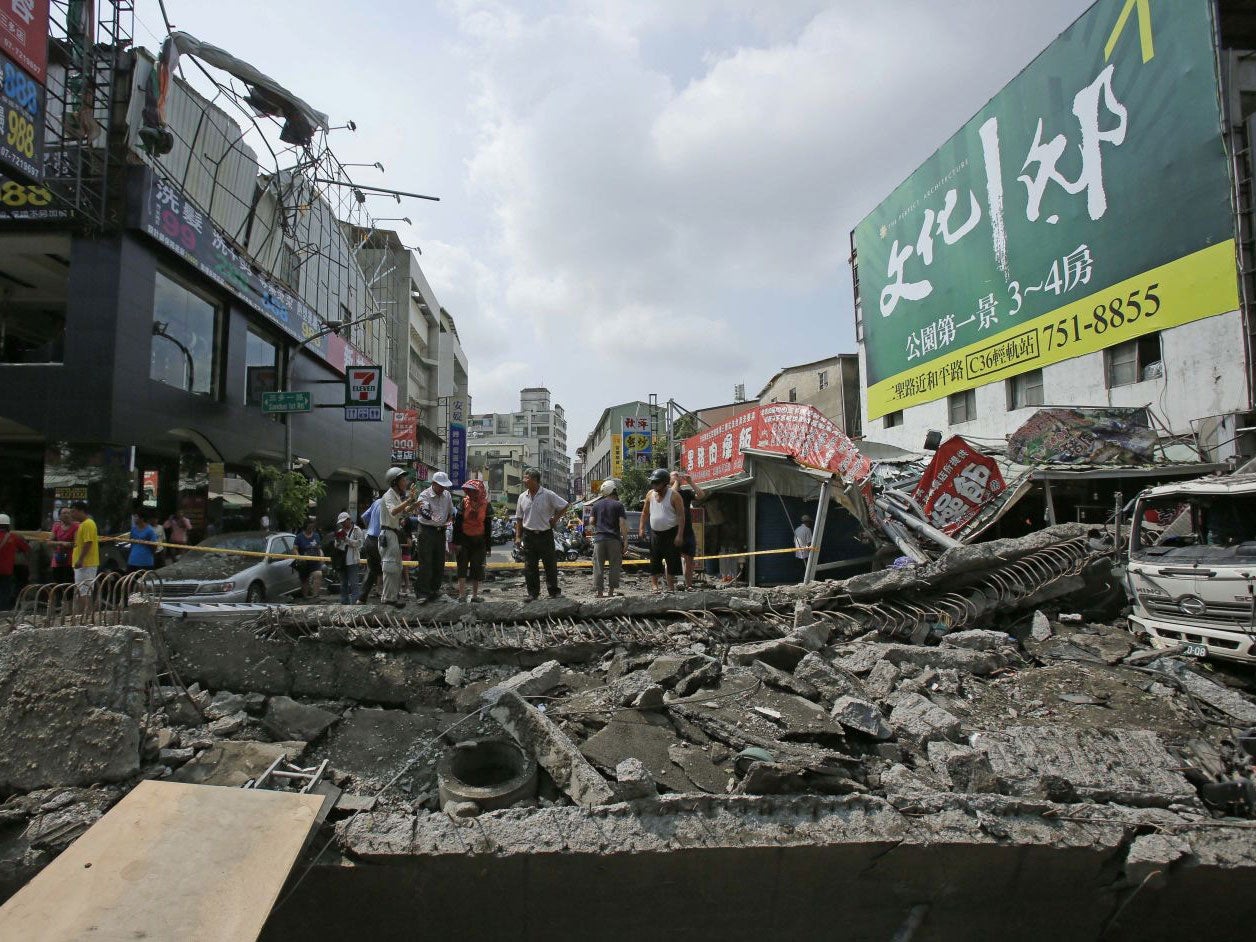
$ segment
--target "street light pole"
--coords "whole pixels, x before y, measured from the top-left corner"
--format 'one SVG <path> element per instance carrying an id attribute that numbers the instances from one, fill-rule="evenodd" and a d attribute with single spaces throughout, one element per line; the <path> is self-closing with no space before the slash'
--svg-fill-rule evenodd
<path id="1" fill-rule="evenodd" d="M 381 311 L 349 321 L 330 321 L 325 327 L 299 343 L 290 352 L 283 369 L 281 388 L 277 391 L 282 393 L 290 391 L 293 364 L 300 351 L 311 343 L 323 337 L 372 320 L 376 320 L 385 316 L 385 312 Z M 291 421 L 294 413 L 284 413 L 284 471 L 292 471 L 292 436 Z"/>

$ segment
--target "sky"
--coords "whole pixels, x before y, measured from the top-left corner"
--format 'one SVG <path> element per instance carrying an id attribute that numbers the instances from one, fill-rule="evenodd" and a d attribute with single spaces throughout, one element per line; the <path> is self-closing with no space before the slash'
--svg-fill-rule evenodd
<path id="1" fill-rule="evenodd" d="M 408 216 L 413 224 L 393 223 L 405 244 L 421 247 L 420 263 L 441 304 L 454 316 L 468 361 L 473 412 L 515 411 L 520 387 L 544 385 L 567 411 L 569 453 L 574 455 L 606 406 L 654 395 L 692 409 L 729 402 L 741 382 L 751 398 L 784 366 L 855 351 L 849 234 L 858 222 L 1090 5 L 1090 0 L 610 0 L 529 2 L 392 0 L 350 5 L 341 0 L 165 0 L 171 24 L 252 63 L 347 129 L 332 132 L 331 146 L 342 161 L 385 165 L 351 170 L 357 182 L 440 196 L 440 202 L 371 200 L 374 217 Z M 156 51 L 165 30 L 157 0 L 138 0 L 135 42 Z"/>

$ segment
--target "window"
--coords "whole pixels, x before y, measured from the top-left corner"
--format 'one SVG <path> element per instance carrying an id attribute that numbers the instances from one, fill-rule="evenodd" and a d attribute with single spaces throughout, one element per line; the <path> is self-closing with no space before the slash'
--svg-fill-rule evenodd
<path id="1" fill-rule="evenodd" d="M 1105 363 L 1107 384 L 1109 388 L 1131 384 L 1155 378 L 1163 375 L 1163 360 L 1159 333 L 1154 333 L 1112 347 L 1105 351 Z"/>
<path id="2" fill-rule="evenodd" d="M 1038 369 L 1013 377 L 1007 381 L 1007 401 L 1009 410 L 1018 409 L 1033 406 L 1040 406 L 1044 404 L 1044 390 L 1042 369 Z"/>
<path id="3" fill-rule="evenodd" d="M 948 397 L 949 424 L 960 424 L 976 418 L 975 390 L 968 390 L 960 393 L 953 394 Z"/>
<path id="4" fill-rule="evenodd" d="M 195 394 L 215 396 L 218 388 L 219 332 L 220 309 L 213 303 L 159 271 L 156 277 L 153 332 L 149 376 L 154 380 Z"/>
<path id="5" fill-rule="evenodd" d="M 278 346 L 272 341 L 251 329 L 247 331 L 245 369 L 246 375 L 245 404 L 251 406 L 260 406 L 262 402 L 262 393 L 278 390 Z"/>
<path id="6" fill-rule="evenodd" d="M 820 390 L 823 390 L 829 387 L 828 370 L 819 371 L 818 376 L 818 385 Z"/>
<path id="7" fill-rule="evenodd" d="M 904 415 L 902 410 L 899 410 L 886 414 L 883 419 L 883 425 L 885 429 L 901 426 L 904 420 Z"/>
<path id="8" fill-rule="evenodd" d="M 0 363 L 18 364 L 63 363 L 66 312 L 67 308 L 70 236 L 32 239 L 28 233 L 0 235 Z M 33 192 L 35 188 L 6 184 L 6 190 L 17 186 L 19 194 Z"/>
<path id="9" fill-rule="evenodd" d="M 790 388 L 788 395 L 788 401 L 792 403 L 797 401 L 797 388 Z"/>

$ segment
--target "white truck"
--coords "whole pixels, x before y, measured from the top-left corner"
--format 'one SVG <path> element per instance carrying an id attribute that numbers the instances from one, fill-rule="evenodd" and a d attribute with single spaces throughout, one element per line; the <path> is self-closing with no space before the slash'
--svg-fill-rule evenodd
<path id="1" fill-rule="evenodd" d="M 1136 633 L 1145 633 L 1153 646 L 1164 648 L 1186 645 L 1186 654 L 1256 664 L 1256 473 L 1215 476 L 1149 488 L 1137 497 L 1132 513 L 1126 588 L 1132 607 L 1130 626 Z"/>

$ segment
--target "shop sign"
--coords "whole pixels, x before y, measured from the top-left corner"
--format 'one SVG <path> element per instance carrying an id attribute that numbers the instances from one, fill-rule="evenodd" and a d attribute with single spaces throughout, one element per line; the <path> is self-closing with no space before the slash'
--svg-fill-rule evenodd
<path id="1" fill-rule="evenodd" d="M 915 490 L 913 497 L 923 510 L 930 524 L 948 534 L 953 534 L 971 521 L 985 505 L 1004 491 L 1005 483 L 997 463 L 959 436 L 953 436 L 939 446 Z"/>
<path id="2" fill-rule="evenodd" d="M 392 416 L 392 434 L 391 459 L 394 463 L 414 461 L 417 457 L 418 410 L 396 410 Z"/>
<path id="3" fill-rule="evenodd" d="M 377 422 L 382 421 L 382 408 L 379 406 L 346 406 L 344 410 L 344 417 L 346 422 Z"/>
<path id="4" fill-rule="evenodd" d="M 15 62 L 39 83 L 44 83 L 46 79 L 50 0 L 0 0 L 0 51 Z"/>
<path id="5" fill-rule="evenodd" d="M 364 366 L 352 366 L 346 372 L 344 382 L 346 407 L 381 407 L 383 399 L 383 368 L 377 365 L 366 365 Z"/>
<path id="6" fill-rule="evenodd" d="M 467 477 L 467 446 L 466 427 L 461 423 L 451 422 L 448 429 L 449 455 L 450 468 L 449 473 L 455 487 L 460 487 L 462 483 Z"/>
<path id="7" fill-rule="evenodd" d="M 6 55 L 0 53 L 0 68 L 4 77 L 0 89 L 0 165 L 25 180 L 38 183 L 43 179 L 44 154 L 45 92 L 44 86 Z M 0 202 L 12 202 L 28 195 L 17 182 L 7 181 L 8 190 L 0 190 Z"/>

